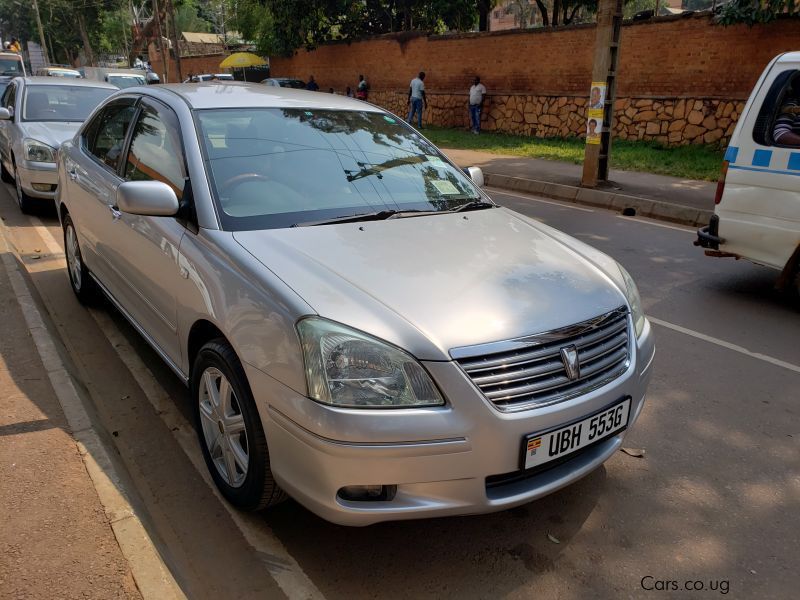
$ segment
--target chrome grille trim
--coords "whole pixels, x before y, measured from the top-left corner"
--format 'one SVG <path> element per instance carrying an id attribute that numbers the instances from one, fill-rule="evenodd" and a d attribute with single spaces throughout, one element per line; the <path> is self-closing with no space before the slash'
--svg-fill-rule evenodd
<path id="1" fill-rule="evenodd" d="M 626 306 L 575 325 L 536 335 L 474 347 L 454 349 L 451 354 L 481 392 L 500 410 L 509 412 L 551 405 L 588 392 L 601 386 L 622 375 L 630 365 L 630 321 Z M 560 353 L 561 347 L 576 345 L 580 363 L 580 376 L 573 381 L 568 378 Z M 479 350 L 491 350 L 477 356 Z"/>

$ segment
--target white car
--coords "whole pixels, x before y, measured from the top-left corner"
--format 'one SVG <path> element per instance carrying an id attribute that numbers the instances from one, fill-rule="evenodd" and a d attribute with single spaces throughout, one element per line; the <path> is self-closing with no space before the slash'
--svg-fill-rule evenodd
<path id="1" fill-rule="evenodd" d="M 15 184 L 17 201 L 22 212 L 29 212 L 35 203 L 44 200 L 52 203 L 57 186 L 56 153 L 61 143 L 72 138 L 86 118 L 96 106 L 117 89 L 110 84 L 82 79 L 70 79 L 47 77 L 20 77 L 12 80 L 0 99 L 0 167 L 3 181 Z"/>
<path id="2" fill-rule="evenodd" d="M 800 52 L 784 53 L 772 60 L 759 79 L 741 115 L 726 152 L 715 200 L 715 212 L 709 225 L 700 229 L 695 244 L 705 248 L 708 256 L 742 258 L 781 271 L 778 287 L 787 288 L 793 286 L 800 292 Z"/>

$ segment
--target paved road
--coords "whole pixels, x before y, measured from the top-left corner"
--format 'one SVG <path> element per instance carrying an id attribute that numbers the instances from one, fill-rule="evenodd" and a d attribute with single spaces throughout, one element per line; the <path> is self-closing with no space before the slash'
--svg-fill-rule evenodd
<path id="1" fill-rule="evenodd" d="M 616 257 L 638 280 L 646 310 L 654 322 L 658 350 L 648 403 L 625 447 L 646 450 L 643 459 L 620 453 L 579 483 L 535 503 L 493 515 L 383 524 L 357 530 L 327 524 L 292 501 L 263 516 L 242 515 L 229 511 L 209 487 L 188 421 L 188 394 L 124 321 L 106 305 L 87 311 L 72 299 L 56 241 L 61 238 L 54 215 L 43 212 L 35 221 L 20 215 L 6 192 L 0 191 L 0 210 L 87 393 L 139 492 L 140 508 L 170 567 L 190 598 L 312 596 L 330 598 L 464 598 L 715 597 L 727 590 L 731 597 L 792 598 L 799 582 L 796 554 L 800 530 L 800 422 L 797 391 L 800 387 L 800 306 L 771 289 L 776 273 L 747 263 L 708 258 L 691 245 L 692 231 L 614 214 L 498 192 L 492 194 L 500 203 L 568 232 Z M 717 589 L 658 593 L 641 587 L 673 589 L 665 581 Z"/>

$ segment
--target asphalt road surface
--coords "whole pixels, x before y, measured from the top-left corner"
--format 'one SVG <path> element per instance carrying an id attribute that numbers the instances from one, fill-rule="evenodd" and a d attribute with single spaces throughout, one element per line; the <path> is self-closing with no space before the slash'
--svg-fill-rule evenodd
<path id="1" fill-rule="evenodd" d="M 263 515 L 242 515 L 228 508 L 212 490 L 191 426 L 188 393 L 124 320 L 107 303 L 87 311 L 73 298 L 64 268 L 61 233 L 54 212 L 44 210 L 33 219 L 20 214 L 6 186 L 0 192 L 0 214 L 62 343 L 71 368 L 137 493 L 137 508 L 176 579 L 190 598 L 249 597 L 386 598 L 624 598 L 797 597 L 800 526 L 800 302 L 772 290 L 777 273 L 740 260 L 706 258 L 692 243 L 692 230 L 499 191 L 489 192 L 499 203 L 543 221 L 601 249 L 620 261 L 636 279 L 656 335 L 656 362 L 647 405 L 624 443 L 634 456 L 621 452 L 583 480 L 546 498 L 509 511 L 489 515 L 381 524 L 356 530 L 327 523 L 291 501 Z"/>

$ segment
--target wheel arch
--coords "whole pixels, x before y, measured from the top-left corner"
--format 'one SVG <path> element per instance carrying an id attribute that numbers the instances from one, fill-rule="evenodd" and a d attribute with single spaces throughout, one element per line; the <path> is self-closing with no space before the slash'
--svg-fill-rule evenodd
<path id="1" fill-rule="evenodd" d="M 793 278 L 800 275 L 800 244 L 799 242 L 794 251 L 781 272 L 781 273 L 775 286 L 780 290 L 785 290 L 793 283 Z"/>
<path id="2" fill-rule="evenodd" d="M 188 371 L 190 379 L 195 360 L 201 348 L 208 342 L 214 339 L 222 339 L 232 347 L 229 340 L 215 324 L 208 320 L 204 319 L 199 319 L 191 326 L 187 340 L 187 349 Z"/>

